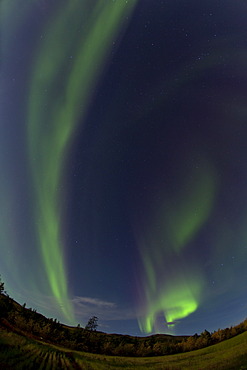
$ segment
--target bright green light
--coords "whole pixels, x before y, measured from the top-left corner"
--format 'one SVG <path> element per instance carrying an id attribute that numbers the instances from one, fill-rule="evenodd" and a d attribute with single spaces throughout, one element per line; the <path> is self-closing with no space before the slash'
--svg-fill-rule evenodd
<path id="1" fill-rule="evenodd" d="M 148 306 L 147 313 L 146 317 L 139 319 L 139 325 L 141 330 L 147 333 L 152 332 L 156 319 L 161 313 L 163 314 L 167 323 L 169 327 L 174 326 L 176 321 L 184 318 L 196 311 L 198 304 L 200 296 L 200 292 L 202 284 L 200 277 L 198 276 L 196 282 L 192 279 L 181 274 L 177 280 L 170 283 L 170 288 L 165 290 L 159 295 L 152 297 L 152 301 L 150 301 Z"/>
<path id="2" fill-rule="evenodd" d="M 193 262 L 191 265 L 186 255 L 186 249 L 189 245 L 197 236 L 202 227 L 208 219 L 213 209 L 215 194 L 217 189 L 215 172 L 211 166 L 205 161 L 201 169 L 196 169 L 194 172 L 188 173 L 188 177 L 184 179 L 173 199 L 165 193 L 159 197 L 164 199 L 159 208 L 153 210 L 153 219 L 149 228 L 140 230 L 138 241 L 143 262 L 144 271 L 143 286 L 143 299 L 145 307 L 145 314 L 139 320 L 140 330 L 150 333 L 154 329 L 156 321 L 161 313 L 165 316 L 165 320 L 170 326 L 177 321 L 185 318 L 197 310 L 200 303 L 200 298 L 204 280 L 200 272 L 196 271 Z"/>
<path id="3" fill-rule="evenodd" d="M 35 189 L 36 215 L 41 252 L 51 290 L 67 319 L 72 320 L 73 316 L 72 308 L 69 303 L 69 299 L 66 274 L 64 248 L 62 234 L 62 225 L 63 171 L 64 161 L 68 153 L 68 149 L 78 124 L 83 121 L 88 105 L 114 39 L 136 4 L 136 0 L 128 2 L 122 1 L 113 2 L 100 0 L 94 7 L 90 1 L 70 1 L 66 3 L 45 33 L 42 43 L 38 50 L 32 73 L 28 110 L 28 144 Z"/>

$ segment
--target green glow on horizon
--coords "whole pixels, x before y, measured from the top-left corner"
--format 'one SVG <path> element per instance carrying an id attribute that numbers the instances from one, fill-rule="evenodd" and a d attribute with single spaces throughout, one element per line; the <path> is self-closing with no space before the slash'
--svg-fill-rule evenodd
<path id="1" fill-rule="evenodd" d="M 67 3 L 50 25 L 41 42 L 32 71 L 28 107 L 28 145 L 35 191 L 36 215 L 38 235 L 43 261 L 51 290 L 67 320 L 73 320 L 73 310 L 69 302 L 68 285 L 66 274 L 65 259 L 62 230 L 63 168 L 69 147 L 79 123 L 84 118 L 96 84 L 106 60 L 113 41 L 133 9 L 137 1 L 123 1 L 113 2 L 100 0 L 94 7 L 90 1 L 79 2 L 73 1 Z M 78 28 L 83 25 L 83 32 L 78 32 Z"/>
<path id="2" fill-rule="evenodd" d="M 148 308 L 148 313 L 146 317 L 139 319 L 139 326 L 142 331 L 147 333 L 151 333 L 153 329 L 157 315 L 158 313 L 162 312 L 166 321 L 167 326 L 171 327 L 175 326 L 176 321 L 182 319 L 186 317 L 195 311 L 198 307 L 198 299 L 199 299 L 201 283 L 200 280 L 194 281 L 191 279 L 185 278 L 181 275 L 181 280 L 171 284 L 171 288 L 164 292 L 159 295 L 158 299 L 153 302 L 153 305 L 150 301 L 150 305 Z"/>
<path id="3" fill-rule="evenodd" d="M 148 333 L 152 332 L 155 326 L 156 319 L 163 313 L 167 326 L 171 327 L 179 320 L 185 318 L 197 310 L 200 303 L 200 297 L 204 283 L 204 279 L 200 272 L 196 270 L 192 261 L 191 266 L 186 256 L 186 250 L 191 242 L 196 238 L 202 227 L 208 219 L 212 211 L 217 187 L 216 175 L 214 169 L 205 161 L 201 169 L 197 169 L 191 173 L 184 179 L 176 193 L 174 200 L 165 193 L 163 195 L 164 200 L 161 204 L 158 210 L 153 209 L 153 216 L 150 231 L 145 233 L 142 229 L 140 233 L 138 242 L 143 262 L 144 272 L 143 286 L 145 311 L 139 318 L 139 326 L 142 331 Z"/>

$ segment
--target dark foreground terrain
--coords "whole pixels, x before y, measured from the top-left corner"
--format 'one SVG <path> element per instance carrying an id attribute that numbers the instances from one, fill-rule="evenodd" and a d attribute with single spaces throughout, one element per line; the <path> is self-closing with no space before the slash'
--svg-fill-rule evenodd
<path id="1" fill-rule="evenodd" d="M 3 369 L 65 369 L 116 369 L 120 368 L 131 369 L 229 369 L 247 369 L 247 331 L 230 339 L 203 349 L 180 354 L 163 356 L 141 358 L 109 356 L 93 354 L 70 350 L 59 347 L 29 338 L 2 328 L 0 334 L 0 368 Z"/>
<path id="2" fill-rule="evenodd" d="M 119 368 L 134 369 L 234 369 L 247 370 L 247 320 L 234 327 L 223 329 L 210 333 L 206 330 L 199 335 L 187 336 L 154 335 L 147 337 L 134 337 L 126 335 L 107 334 L 86 328 L 65 326 L 56 320 L 47 318 L 33 310 L 19 304 L 4 293 L 3 288 L 0 297 L 0 369 L 51 369 L 115 369 Z"/>

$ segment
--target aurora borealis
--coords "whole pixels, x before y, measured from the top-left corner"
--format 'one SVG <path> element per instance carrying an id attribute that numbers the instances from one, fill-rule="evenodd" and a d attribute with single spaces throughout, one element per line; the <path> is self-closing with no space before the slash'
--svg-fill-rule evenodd
<path id="1" fill-rule="evenodd" d="M 0 107 L 1 134 L 0 139 L 0 271 L 8 293 L 16 300 L 71 325 L 84 324 L 91 315 L 98 315 L 101 331 L 143 335 L 155 333 L 189 334 L 234 325 L 247 317 L 246 281 L 247 235 L 246 231 L 247 213 L 247 123 L 246 95 L 247 85 L 246 18 L 247 6 L 244 0 L 169 1 L 129 0 L 60 0 L 12 1 L 2 0 L 0 7 L 1 46 Z"/>
<path id="2" fill-rule="evenodd" d="M 72 319 L 71 307 L 63 307 L 64 302 L 69 302 L 66 284 L 66 275 L 64 265 L 64 258 L 61 237 L 61 226 L 59 200 L 59 185 L 62 180 L 61 175 L 65 154 L 71 137 L 79 121 L 79 117 L 83 117 L 96 79 L 112 39 L 121 25 L 121 19 L 131 7 L 123 3 L 117 5 L 110 2 L 106 3 L 99 1 L 93 9 L 87 9 L 91 3 L 84 2 L 80 3 L 69 2 L 58 17 L 52 20 L 48 33 L 47 39 L 42 40 L 40 49 L 34 65 L 29 103 L 30 112 L 28 118 L 28 137 L 33 168 L 37 201 L 37 217 L 40 217 L 38 231 L 43 260 L 52 292 L 61 306 L 68 319 Z M 78 37 L 78 28 L 84 22 L 89 28 Z M 70 69 L 66 58 L 75 58 Z M 63 80 L 61 90 L 57 91 L 63 74 Z M 84 13 L 82 17 L 75 16 L 79 10 Z M 51 94 L 51 103 L 47 105 L 48 95 Z M 79 23 L 74 22 L 73 27 L 70 26 L 71 18 Z M 65 31 L 69 26 L 69 36 Z"/>

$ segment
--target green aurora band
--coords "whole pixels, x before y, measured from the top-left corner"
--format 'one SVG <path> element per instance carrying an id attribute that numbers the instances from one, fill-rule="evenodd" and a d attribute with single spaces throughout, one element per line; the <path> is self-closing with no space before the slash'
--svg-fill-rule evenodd
<path id="1" fill-rule="evenodd" d="M 28 106 L 28 142 L 35 196 L 36 216 L 38 227 L 38 236 L 43 260 L 51 291 L 67 320 L 73 321 L 73 311 L 69 299 L 65 260 L 65 249 L 62 232 L 63 167 L 68 154 L 69 147 L 79 123 L 82 124 L 95 87 L 106 61 L 113 42 L 136 5 L 137 1 L 133 0 L 128 2 L 121 0 L 116 2 L 101 0 L 96 2 L 88 1 L 73 1 L 65 2 L 60 12 L 45 31 L 37 52 L 31 75 L 31 82 Z M 83 32 L 77 31 L 83 26 Z"/>
<path id="2" fill-rule="evenodd" d="M 23 96 L 15 96 L 9 92 L 12 77 L 17 77 L 14 66 L 22 63 L 14 60 L 19 52 L 12 53 L 16 46 L 16 35 L 22 35 L 22 28 L 25 23 L 29 24 L 36 7 L 41 11 L 42 6 L 48 7 L 49 1 L 35 0 L 31 1 L 3 0 L 0 5 L 1 51 L 5 68 L 9 74 L 7 83 L 3 72 L 0 76 L 1 96 L 11 97 L 5 106 L 15 107 L 13 117 L 9 114 L 7 121 L 1 114 L 0 198 L 1 210 L 0 218 L 1 272 L 8 292 L 15 297 L 24 290 L 27 297 L 36 297 L 32 302 L 48 299 L 53 304 L 54 298 L 58 307 L 57 314 L 63 316 L 67 322 L 74 323 L 74 314 L 70 299 L 66 263 L 66 251 L 69 247 L 65 242 L 66 227 L 63 199 L 66 199 L 66 166 L 69 162 L 70 149 L 79 126 L 83 124 L 102 73 L 106 65 L 112 44 L 127 24 L 138 0 L 68 0 L 55 1 L 43 18 L 50 21 L 42 26 L 41 33 L 36 35 L 35 52 L 29 48 L 24 60 L 28 62 L 27 75 L 21 74 L 20 84 L 25 83 Z M 192 152 L 181 159 L 190 163 L 190 159 L 197 156 L 205 160 L 198 169 L 177 175 L 177 188 L 171 192 L 163 188 L 153 196 L 150 214 L 143 216 L 148 219 L 136 229 L 136 238 L 143 267 L 139 277 L 140 306 L 137 314 L 140 329 L 144 332 L 160 331 L 160 319 L 169 328 L 196 311 L 205 301 L 209 295 L 205 295 L 208 289 L 206 272 L 192 253 L 194 246 L 215 211 L 214 206 L 221 191 L 220 175 L 214 157 L 196 142 Z M 156 105 L 165 111 L 172 98 L 181 93 L 195 80 L 199 81 L 222 65 L 222 56 L 227 55 L 227 63 L 231 64 L 234 72 L 242 78 L 247 76 L 247 54 L 245 49 L 239 51 L 237 38 L 233 37 L 230 50 L 226 49 L 229 41 L 221 37 L 212 42 L 212 53 L 199 60 L 185 60 L 176 71 L 155 85 L 130 124 L 137 130 L 142 129 L 138 124 L 154 108 L 150 104 L 150 95 L 157 97 Z M 242 273 L 246 257 L 246 203 L 243 198 L 242 220 L 235 226 L 226 219 L 215 220 L 215 236 L 209 249 L 214 265 L 209 268 L 210 279 L 216 281 L 215 290 L 224 289 L 228 294 L 229 286 L 236 294 L 244 291 L 241 284 L 236 285 L 236 281 L 242 282 Z M 219 110 L 212 118 L 215 127 L 229 138 L 226 161 L 232 163 L 235 159 L 230 149 L 236 128 L 244 139 L 246 135 L 246 102 L 242 94 L 237 95 L 233 88 L 232 96 L 226 89 L 225 94 L 215 89 L 214 100 L 220 99 Z M 11 158 L 12 138 L 4 141 L 17 124 L 20 132 L 25 121 L 25 143 L 22 148 L 23 158 L 16 158 L 14 165 L 7 162 Z M 32 199 L 26 214 L 20 201 L 19 176 L 27 182 L 27 192 L 30 191 L 29 176 L 31 172 Z M 29 160 L 27 173 L 17 172 L 24 158 Z M 215 266 L 222 264 L 222 250 L 231 261 L 219 270 Z M 21 217 L 28 220 L 29 215 L 31 219 L 30 230 L 22 228 Z M 168 98 L 164 98 L 160 93 L 161 87 L 167 91 Z M 20 228 L 26 236 L 25 241 L 19 240 Z M 219 143 L 219 151 L 224 153 L 226 143 Z M 234 261 L 237 257 L 242 268 L 236 268 Z M 240 174 L 245 182 L 246 167 Z M 220 300 L 222 296 L 215 293 L 213 297 Z M 34 254 L 27 256 L 33 245 Z M 222 289 L 217 283 L 226 282 Z M 12 95 L 19 103 L 12 103 Z M 23 117 L 24 106 L 28 117 Z M 231 258 L 233 245 L 236 253 Z M 21 246 L 26 241 L 27 249 Z M 24 150 L 27 143 L 28 153 Z"/>
<path id="3" fill-rule="evenodd" d="M 178 320 L 182 319 L 195 312 L 199 305 L 204 283 L 204 279 L 200 271 L 196 269 L 193 259 L 190 264 L 186 255 L 189 244 L 196 236 L 209 217 L 214 205 L 214 200 L 217 188 L 216 176 L 213 168 L 205 161 L 203 170 L 198 169 L 190 174 L 186 180 L 181 183 L 179 194 L 176 194 L 174 199 L 163 193 L 163 202 L 158 210 L 153 209 L 153 219 L 149 228 L 141 228 L 149 232 L 139 232 L 137 237 L 144 268 L 144 286 L 142 294 L 145 301 L 145 310 L 139 318 L 139 326 L 142 331 L 148 333 L 159 330 L 156 326 L 156 321 L 162 312 L 168 327 L 174 326 Z M 172 204 L 176 204 L 175 210 L 173 210 Z M 169 278 L 167 282 L 167 275 Z"/>
<path id="4" fill-rule="evenodd" d="M 190 243 L 194 242 L 202 229 L 211 216 L 220 186 L 218 179 L 217 170 L 195 142 L 195 157 L 201 152 L 201 157 L 205 158 L 203 166 L 204 170 L 196 169 L 192 172 L 185 175 L 185 181 L 179 174 L 177 181 L 179 186 L 174 198 L 163 189 L 156 195 L 156 199 L 161 199 L 161 205 L 154 200 L 148 223 L 137 228 L 136 237 L 143 265 L 143 269 L 139 292 L 140 296 L 140 307 L 137 315 L 140 329 L 143 333 L 159 332 L 161 326 L 159 320 L 162 315 L 165 319 L 166 326 L 171 328 L 179 321 L 196 311 L 201 303 L 203 290 L 206 286 L 206 280 L 202 273 L 197 267 L 196 259 L 191 258 L 189 263 L 186 255 L 190 250 Z M 166 88 L 169 93 L 169 97 L 174 97 L 194 80 L 199 80 L 202 76 L 215 68 L 220 59 L 220 53 L 224 53 L 225 41 L 221 40 L 220 44 L 215 45 L 215 52 L 194 67 L 193 77 L 189 73 L 185 74 L 186 66 L 177 71 L 177 84 L 172 77 L 166 83 Z M 233 65 L 241 66 L 242 71 L 246 71 L 246 51 L 233 53 L 228 57 Z M 145 104 L 146 110 L 141 112 L 142 117 L 149 113 L 149 103 Z M 156 106 L 169 104 L 169 99 L 166 103 L 162 97 Z M 190 162 L 190 153 L 188 156 L 180 160 Z M 222 232 L 218 238 L 222 240 Z M 177 272 L 173 277 L 173 270 Z M 157 91 L 161 88 L 157 85 Z M 221 259 L 217 254 L 217 260 Z M 154 96 L 159 95 L 154 92 Z"/>

